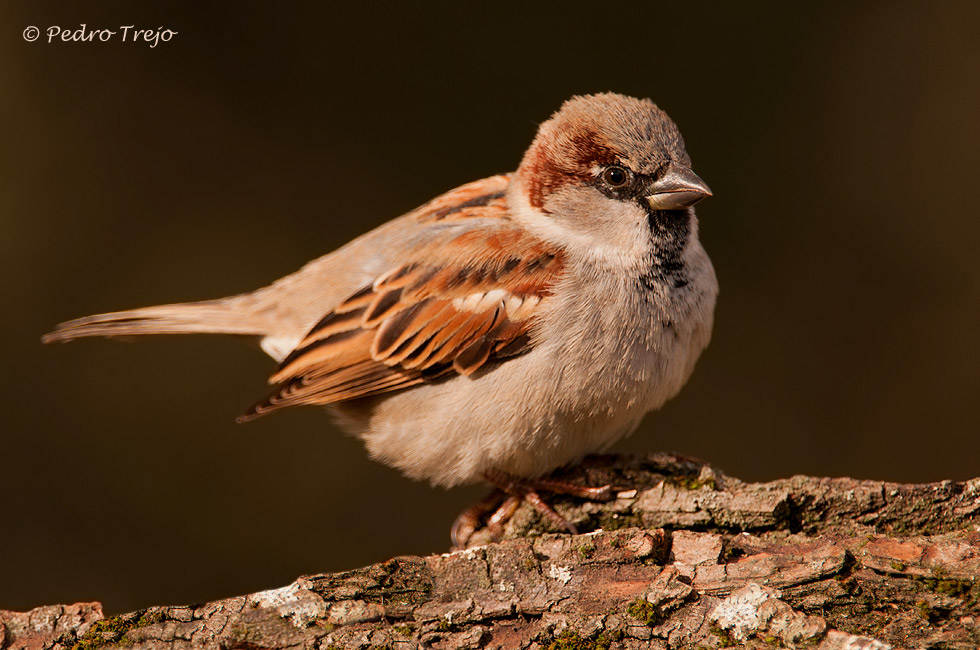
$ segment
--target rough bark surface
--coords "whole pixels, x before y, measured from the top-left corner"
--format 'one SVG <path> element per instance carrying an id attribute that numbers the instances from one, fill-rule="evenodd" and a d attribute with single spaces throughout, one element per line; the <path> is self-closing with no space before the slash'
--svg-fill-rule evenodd
<path id="1" fill-rule="evenodd" d="M 157 607 L 105 619 L 98 603 L 43 607 L 24 613 L 0 612 L 0 650 L 89 650 L 111 646 L 150 649 L 218 648 L 227 650 L 363 648 L 531 648 L 561 650 L 660 648 L 817 648 L 824 650 L 903 648 L 980 648 L 980 480 L 914 485 L 840 479 L 798 477 L 761 484 L 743 483 L 693 459 L 660 454 L 642 458 L 596 457 L 562 477 L 597 485 L 610 483 L 619 488 L 617 498 L 604 504 L 554 498 L 555 507 L 582 531 L 580 535 L 555 534 L 534 511 L 524 505 L 506 527 L 502 541 L 492 542 L 487 531 L 478 531 L 469 549 L 431 557 L 402 557 L 354 571 L 303 577 L 283 588 L 195 606 Z"/>

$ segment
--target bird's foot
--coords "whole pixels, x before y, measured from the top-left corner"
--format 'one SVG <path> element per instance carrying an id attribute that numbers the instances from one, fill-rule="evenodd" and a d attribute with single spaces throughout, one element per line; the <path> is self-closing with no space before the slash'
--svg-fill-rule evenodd
<path id="1" fill-rule="evenodd" d="M 493 513 L 489 519 L 493 519 L 507 495 L 499 489 L 495 489 L 488 495 L 459 514 L 453 524 L 451 530 L 452 545 L 454 550 L 464 549 L 467 542 L 483 520 L 488 514 Z"/>
<path id="2" fill-rule="evenodd" d="M 464 549 L 471 536 L 486 516 L 486 526 L 495 540 L 502 536 L 504 526 L 512 517 L 522 502 L 527 502 L 556 527 L 577 535 L 577 528 L 556 511 L 540 496 L 539 491 L 544 491 L 598 501 L 606 501 L 613 497 L 613 490 L 610 485 L 594 488 L 581 486 L 552 479 L 521 479 L 502 472 L 489 471 L 484 473 L 484 478 L 497 488 L 489 495 L 460 514 L 454 523 L 451 532 L 454 549 Z"/>

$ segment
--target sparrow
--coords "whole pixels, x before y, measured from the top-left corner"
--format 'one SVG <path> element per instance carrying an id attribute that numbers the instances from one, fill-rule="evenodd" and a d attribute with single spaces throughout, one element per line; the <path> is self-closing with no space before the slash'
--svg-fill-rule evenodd
<path id="1" fill-rule="evenodd" d="M 218 333 L 259 337 L 261 348 L 279 363 L 269 395 L 238 418 L 244 422 L 293 405 L 326 405 L 344 429 L 362 439 L 371 457 L 415 479 L 446 487 L 487 481 L 499 490 L 458 517 L 452 531 L 454 545 L 462 548 L 483 516 L 494 531 L 526 500 L 560 528 L 575 531 L 538 493 L 546 490 L 593 498 L 608 498 L 610 487 L 584 488 L 544 478 L 549 472 L 603 450 L 635 430 L 646 413 L 660 407 L 681 389 L 710 339 L 718 286 L 712 265 L 699 240 L 694 205 L 712 192 L 693 171 L 678 127 L 651 100 L 604 93 L 572 97 L 541 126 L 516 171 L 462 185 L 375 229 L 264 288 L 231 297 L 88 316 L 59 324 L 43 341 L 152 334 Z"/>

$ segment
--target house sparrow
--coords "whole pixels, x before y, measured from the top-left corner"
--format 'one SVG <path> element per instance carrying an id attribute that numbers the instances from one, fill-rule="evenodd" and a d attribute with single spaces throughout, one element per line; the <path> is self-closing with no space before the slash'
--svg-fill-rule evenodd
<path id="1" fill-rule="evenodd" d="M 489 521 L 496 527 L 525 499 L 562 527 L 573 529 L 538 496 L 541 489 L 602 498 L 609 488 L 577 488 L 541 478 L 552 470 L 606 448 L 633 431 L 647 412 L 658 408 L 681 389 L 709 341 L 718 286 L 712 265 L 698 239 L 698 223 L 692 206 L 711 192 L 693 171 L 677 126 L 653 102 L 607 93 L 571 98 L 541 127 L 516 172 L 483 179 L 454 189 L 258 291 L 216 300 L 160 306 L 86 317 L 60 324 L 43 341 L 66 341 L 82 337 L 148 334 L 219 333 L 261 337 L 261 347 L 281 365 L 271 378 L 272 393 L 241 416 L 243 422 L 291 405 L 328 405 L 344 428 L 363 440 L 371 456 L 411 477 L 444 487 L 487 481 L 504 492 L 462 514 L 453 527 L 454 544 L 462 547 L 481 517 L 503 502 Z"/>

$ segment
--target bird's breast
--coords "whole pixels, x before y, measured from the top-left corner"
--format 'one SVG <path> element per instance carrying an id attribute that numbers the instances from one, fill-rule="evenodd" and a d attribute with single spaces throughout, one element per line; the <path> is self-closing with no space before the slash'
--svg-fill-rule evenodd
<path id="1" fill-rule="evenodd" d="M 482 472 L 492 469 L 520 476 L 536 476 L 604 449 L 634 430 L 647 411 L 657 408 L 681 389 L 708 337 L 713 299 L 703 272 L 695 270 L 688 285 L 678 290 L 659 283 L 652 289 L 638 282 L 635 275 L 610 272 L 585 266 L 571 270 L 542 305 L 530 351 L 470 377 L 459 376 L 440 383 L 420 386 L 391 395 L 372 405 L 360 433 L 374 457 L 402 470 L 407 475 L 445 486 L 481 480 Z"/>

